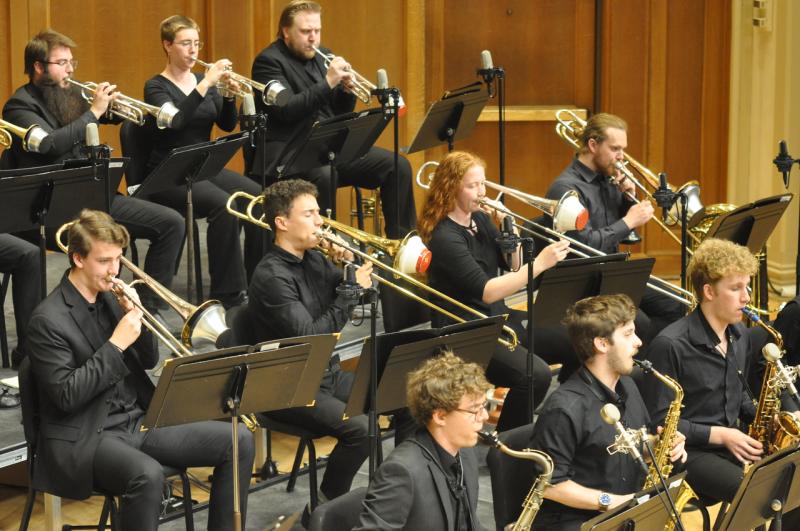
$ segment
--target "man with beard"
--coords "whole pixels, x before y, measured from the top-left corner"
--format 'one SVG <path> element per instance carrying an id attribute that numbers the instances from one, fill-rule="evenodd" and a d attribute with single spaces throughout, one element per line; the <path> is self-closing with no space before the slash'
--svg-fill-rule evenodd
<path id="1" fill-rule="evenodd" d="M 632 230 L 644 226 L 654 215 L 653 205 L 645 200 L 635 203 L 626 194 L 635 194 L 635 185 L 623 176 L 613 165 L 624 161 L 624 151 L 627 146 L 627 123 L 621 118 L 612 114 L 600 113 L 591 117 L 577 136 L 581 147 L 569 166 L 560 174 L 548 189 L 546 198 L 559 199 L 567 192 L 573 190 L 577 192 L 582 203 L 589 212 L 589 220 L 584 230 L 568 232 L 567 235 L 605 253 L 618 253 L 620 244 Z M 645 345 L 664 327 L 684 315 L 684 307 L 679 303 L 648 288 L 640 303 L 641 312 L 637 317 L 637 328 Z"/>
<path id="2" fill-rule="evenodd" d="M 554 467 L 551 484 L 544 492 L 544 500 L 536 520 L 537 528 L 565 531 L 579 529 L 582 523 L 602 512 L 628 501 L 644 485 L 644 473 L 631 456 L 619 453 L 610 456 L 605 448 L 615 441 L 615 428 L 601 420 L 600 411 L 607 402 L 618 406 L 623 427 L 637 429 L 650 424 L 650 417 L 637 387 L 629 376 L 633 368 L 633 359 L 642 344 L 635 331 L 634 318 L 637 310 L 627 294 L 593 296 L 576 302 L 567 312 L 564 322 L 582 366 L 548 398 L 536 424 L 531 447 L 544 451 L 553 459 Z M 685 460 L 684 435 L 677 433 L 670 454 L 670 461 Z"/>
<path id="3" fill-rule="evenodd" d="M 257 105 L 268 113 L 270 117 L 266 149 L 267 164 L 271 163 L 278 157 L 289 140 L 310 127 L 315 122 L 353 111 L 356 99 L 351 91 L 353 76 L 350 65 L 341 57 L 335 57 L 326 68 L 324 59 L 313 49 L 321 45 L 321 7 L 316 1 L 294 0 L 284 8 L 280 17 L 277 38 L 255 58 L 252 69 L 252 79 L 262 83 L 276 82 L 285 88 L 275 105 L 265 106 L 260 97 L 255 98 Z M 379 188 L 388 238 L 401 238 L 416 226 L 416 213 L 411 185 L 411 166 L 403 156 L 398 158 L 398 176 L 394 175 L 393 153 L 373 146 L 363 158 L 337 165 L 338 187 L 351 185 L 372 189 Z M 330 190 L 330 168 L 325 166 L 295 177 L 312 181 L 319 189 L 319 203 L 323 211 L 330 207 L 335 197 L 335 190 Z M 252 168 L 260 168 L 262 153 L 257 153 Z M 323 53 L 331 52 L 322 48 Z"/>
<path id="4" fill-rule="evenodd" d="M 11 148 L 3 152 L 0 167 L 13 169 L 59 163 L 68 159 L 86 158 L 81 149 L 85 143 L 85 126 L 89 123 L 109 123 L 106 113 L 109 105 L 113 99 L 116 86 L 105 82 L 97 84 L 91 105 L 83 99 L 79 88 L 66 81 L 73 73 L 78 61 L 73 59 L 72 50 L 77 45 L 70 38 L 52 30 L 45 30 L 36 35 L 27 43 L 24 54 L 26 72 L 30 81 L 18 89 L 3 107 L 3 119 L 23 128 L 36 124 L 43 128 L 49 135 L 38 153 L 24 151 L 21 140 L 15 137 Z M 113 197 L 110 212 L 113 218 L 125 227 L 133 238 L 147 239 L 151 242 L 144 266 L 145 271 L 169 290 L 184 237 L 184 219 L 172 209 L 149 202 L 117 194 Z M 142 303 L 152 312 L 165 305 L 149 289 L 141 288 Z"/>

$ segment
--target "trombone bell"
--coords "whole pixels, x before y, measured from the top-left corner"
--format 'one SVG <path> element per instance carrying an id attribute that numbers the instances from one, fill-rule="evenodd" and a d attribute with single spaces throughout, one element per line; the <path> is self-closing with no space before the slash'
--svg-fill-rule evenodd
<path id="1" fill-rule="evenodd" d="M 218 301 L 212 300 L 208 300 L 203 303 L 194 310 L 187 319 L 182 329 L 182 340 L 183 344 L 196 348 L 201 345 L 207 344 L 215 345 L 218 338 L 221 334 L 229 329 L 226 323 L 224 307 Z"/>
<path id="2" fill-rule="evenodd" d="M 431 252 L 425 245 L 419 236 L 411 232 L 405 237 L 398 250 L 395 256 L 393 267 L 405 274 L 421 274 L 426 272 L 430 264 L 432 256 Z"/>
<path id="3" fill-rule="evenodd" d="M 580 231 L 585 227 L 589 219 L 589 215 L 588 211 L 582 204 L 576 191 L 571 190 L 564 194 L 550 214 L 553 218 L 553 224 L 554 230 L 561 233 L 575 230 Z"/>

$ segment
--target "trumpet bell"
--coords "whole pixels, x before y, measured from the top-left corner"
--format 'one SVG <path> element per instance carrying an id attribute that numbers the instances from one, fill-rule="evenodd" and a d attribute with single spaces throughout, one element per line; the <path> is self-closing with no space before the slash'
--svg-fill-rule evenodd
<path id="1" fill-rule="evenodd" d="M 393 268 L 405 274 L 422 274 L 426 272 L 430 264 L 432 256 L 431 252 L 425 245 L 419 236 L 411 232 L 403 240 L 395 256 Z"/>
<path id="2" fill-rule="evenodd" d="M 155 114 L 156 116 L 156 124 L 159 129 L 164 129 L 170 127 L 175 116 L 178 114 L 179 110 L 172 102 L 166 102 L 159 108 Z"/>
<path id="3" fill-rule="evenodd" d="M 225 320 L 225 311 L 221 303 L 215 300 L 210 300 L 204 302 L 193 311 L 187 318 L 183 327 L 181 337 L 182 343 L 188 347 L 196 348 L 202 345 L 215 345 L 217 339 L 221 334 L 229 329 Z"/>
<path id="4" fill-rule="evenodd" d="M 554 230 L 561 233 L 576 230 L 580 231 L 585 227 L 589 219 L 589 215 L 588 211 L 582 204 L 576 191 L 570 190 L 559 200 L 552 213 Z"/>

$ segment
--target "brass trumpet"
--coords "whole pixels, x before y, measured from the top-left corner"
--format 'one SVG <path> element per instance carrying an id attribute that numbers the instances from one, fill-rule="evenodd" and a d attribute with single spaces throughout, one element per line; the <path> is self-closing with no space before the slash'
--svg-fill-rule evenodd
<path id="1" fill-rule="evenodd" d="M 0 146 L 6 149 L 10 148 L 13 142 L 12 134 L 20 138 L 25 151 L 38 153 L 43 140 L 49 135 L 44 129 L 37 125 L 32 125 L 26 129 L 15 125 L 0 118 Z"/>
<path id="2" fill-rule="evenodd" d="M 366 104 L 370 102 L 373 90 L 377 89 L 376 85 L 360 74 L 353 69 L 349 70 L 353 77 L 352 82 L 353 86 L 350 90 L 361 101 Z M 326 54 L 317 47 L 313 46 L 314 51 L 325 59 L 324 63 L 325 69 L 329 68 L 330 63 L 336 56 L 333 54 Z"/>
<path id="3" fill-rule="evenodd" d="M 653 195 L 635 176 L 628 166 L 634 168 L 642 177 L 647 184 L 654 190 L 660 186 L 659 178 L 653 172 L 630 155 L 624 153 L 625 163 L 619 163 L 614 166 L 640 190 L 648 200 L 655 202 Z M 557 123 L 555 128 L 557 135 L 577 150 L 581 148 L 578 136 L 587 122 L 571 110 L 567 109 L 561 109 L 556 112 Z M 704 208 L 700 199 L 700 187 L 698 181 L 690 181 L 681 186 L 678 192 L 687 195 L 687 221 Z M 665 222 L 654 215 L 653 219 L 676 243 L 681 244 L 680 238 L 671 231 L 668 227 L 678 224 L 681 218 L 681 203 L 677 201 L 670 211 Z M 637 203 L 640 202 L 631 194 L 626 194 L 628 198 Z M 693 233 L 689 233 L 689 236 L 699 242 Z"/>
<path id="4" fill-rule="evenodd" d="M 143 127 L 147 113 L 156 118 L 156 124 L 159 129 L 168 128 L 179 111 L 177 107 L 171 102 L 164 103 L 161 107 L 157 107 L 117 92 L 115 97 L 110 104 L 107 112 Z M 93 82 L 79 82 L 71 78 L 66 78 L 67 81 L 81 89 L 81 95 L 87 102 L 92 103 L 94 93 L 98 85 Z"/>
<path id="5" fill-rule="evenodd" d="M 436 290 L 410 275 L 415 271 L 404 271 L 385 264 L 381 260 L 350 245 L 331 231 L 344 227 L 341 223 L 323 217 L 325 225 L 316 235 L 320 241 L 325 240 L 346 250 L 362 259 L 370 262 L 375 266 L 416 287 L 480 318 L 486 318 L 487 316 L 471 307 Z M 253 214 L 254 208 L 263 202 L 263 195 L 254 196 L 240 191 L 230 196 L 226 207 L 229 213 L 243 220 L 247 221 L 267 230 L 272 230 L 270 225 L 263 219 L 263 215 L 258 217 Z M 397 291 L 403 295 L 431 309 L 440 313 L 457 322 L 465 322 L 465 319 L 399 285 L 373 273 L 372 278 L 379 283 L 387 286 Z M 513 350 L 519 343 L 516 333 L 507 325 L 502 328 L 510 339 L 498 338 L 498 342 Z M 348 227 L 346 234 L 354 239 L 358 240 L 367 245 L 371 245 L 369 237 L 362 240 L 362 232 Z M 233 203 L 241 197 L 250 201 L 244 212 L 237 210 Z M 397 263 L 397 257 L 407 253 L 400 244 L 395 253 L 395 263 Z M 419 263 L 419 259 L 401 260 L 401 264 Z M 413 252 L 408 255 L 413 256 Z"/>
<path id="6" fill-rule="evenodd" d="M 230 79 L 238 83 L 239 88 L 233 90 L 223 83 L 218 83 L 217 88 L 223 96 L 228 98 L 237 97 L 241 98 L 256 91 L 261 92 L 263 101 L 265 105 L 274 105 L 278 94 L 286 89 L 279 81 L 275 80 L 265 83 L 261 83 L 237 73 L 233 72 L 231 67 L 226 68 Z M 211 68 L 214 64 L 205 62 L 199 59 L 195 58 L 195 62 L 201 66 L 207 69 Z"/>

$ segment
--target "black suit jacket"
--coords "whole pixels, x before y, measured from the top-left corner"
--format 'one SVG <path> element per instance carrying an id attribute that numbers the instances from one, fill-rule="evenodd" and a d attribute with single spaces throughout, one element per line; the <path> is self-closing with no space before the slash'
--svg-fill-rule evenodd
<path id="1" fill-rule="evenodd" d="M 430 437 L 425 430 L 420 430 L 411 438 L 400 444 L 378 468 L 364 500 L 358 525 L 352 531 L 383 530 L 406 531 L 429 530 L 453 531 L 455 524 L 455 517 L 445 474 L 440 466 Z M 472 448 L 460 449 L 465 485 L 469 501 L 474 531 L 484 530 L 477 518 L 476 512 L 478 497 L 478 463 Z"/>
<path id="2" fill-rule="evenodd" d="M 137 393 L 137 402 L 143 410 L 147 408 L 153 392 L 153 385 L 143 369 L 154 367 L 158 359 L 158 352 L 152 335 L 144 330 L 136 343 L 121 353 L 104 336 L 75 288 L 65 274 L 60 283 L 35 310 L 28 326 L 27 352 L 30 357 L 32 374 L 38 390 L 39 406 L 39 427 L 36 448 L 33 484 L 39 490 L 74 499 L 84 499 L 92 494 L 93 460 L 104 422 L 108 415 L 114 385 L 129 374 L 133 374 L 133 384 Z M 114 326 L 123 315 L 122 309 L 110 293 L 100 293 L 101 297 L 112 310 Z"/>
<path id="3" fill-rule="evenodd" d="M 267 113 L 269 118 L 266 147 L 267 163 L 272 163 L 279 155 L 288 141 L 311 127 L 320 117 L 320 110 L 324 109 L 328 115 L 337 115 L 350 112 L 354 109 L 356 101 L 355 96 L 343 90 L 340 85 L 330 89 L 323 75 L 321 81 L 314 81 L 305 69 L 304 62 L 294 56 L 280 38 L 264 48 L 255 59 L 252 68 L 252 78 L 261 83 L 267 83 L 277 79 L 292 95 L 280 105 L 265 106 L 261 97 L 255 98 L 258 109 Z M 312 60 L 317 64 L 321 72 L 325 72 L 324 60 L 318 53 Z M 257 155 L 252 167 L 259 168 L 260 160 Z M 329 49 L 321 48 L 324 53 L 330 53 Z"/>
<path id="4" fill-rule="evenodd" d="M 33 125 L 40 125 L 49 135 L 41 145 L 39 154 L 24 151 L 20 138 L 14 138 L 11 149 L 4 150 L 2 168 L 20 168 L 46 165 L 60 162 L 67 159 L 85 158 L 81 150 L 85 142 L 85 126 L 89 123 L 108 123 L 105 119 L 98 121 L 92 112 L 87 109 L 79 118 L 61 128 L 56 118 L 46 107 L 40 91 L 35 85 L 29 83 L 16 90 L 3 107 L 3 119 L 20 127 L 27 128 Z"/>

